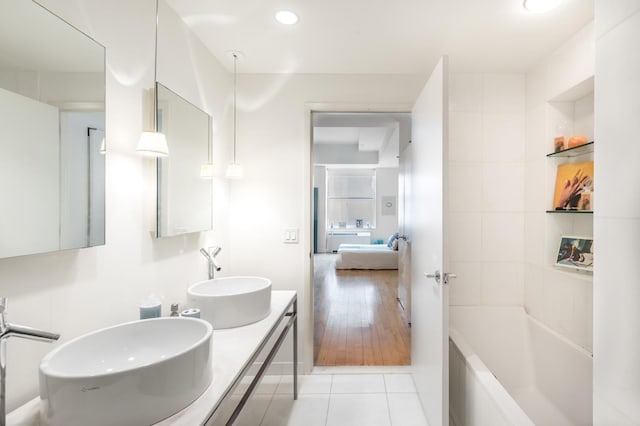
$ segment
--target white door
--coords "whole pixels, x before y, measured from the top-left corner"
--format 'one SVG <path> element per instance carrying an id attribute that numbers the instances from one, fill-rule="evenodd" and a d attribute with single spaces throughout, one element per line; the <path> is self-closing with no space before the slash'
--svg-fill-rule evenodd
<path id="1" fill-rule="evenodd" d="M 412 372 L 421 402 L 430 425 L 448 425 L 448 311 L 447 260 L 445 249 L 445 222 L 447 161 L 448 98 L 447 89 L 448 81 L 447 58 L 443 57 L 435 68 L 414 106 L 412 117 L 412 198 L 410 204 L 411 235 L 412 323 Z"/>
<path id="2" fill-rule="evenodd" d="M 411 324 L 411 234 L 410 223 L 411 180 L 412 148 L 410 143 L 400 152 L 399 169 L 399 202 L 398 204 L 399 232 L 401 236 L 398 246 L 398 298 L 405 311 L 405 316 L 408 323 Z"/>

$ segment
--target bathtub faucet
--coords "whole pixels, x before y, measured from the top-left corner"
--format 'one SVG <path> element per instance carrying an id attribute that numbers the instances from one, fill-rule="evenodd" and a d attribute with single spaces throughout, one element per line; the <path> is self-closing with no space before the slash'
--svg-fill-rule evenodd
<path id="1" fill-rule="evenodd" d="M 215 271 L 220 271 L 221 269 L 216 260 L 216 256 L 218 255 L 222 248 L 223 247 L 216 246 L 207 250 L 201 247 L 200 251 L 207 260 L 208 262 L 208 278 L 213 280 Z"/>
<path id="2" fill-rule="evenodd" d="M 6 297 L 0 297 L 0 426 L 5 426 L 6 422 L 6 342 L 9 337 L 17 337 L 46 342 L 52 342 L 58 340 L 60 335 L 29 327 L 11 324 L 7 322 L 6 318 L 8 302 Z"/>

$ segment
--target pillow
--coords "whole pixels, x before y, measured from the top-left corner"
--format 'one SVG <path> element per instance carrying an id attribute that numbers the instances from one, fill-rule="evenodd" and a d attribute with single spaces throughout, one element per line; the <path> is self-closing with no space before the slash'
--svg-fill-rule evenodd
<path id="1" fill-rule="evenodd" d="M 390 236 L 388 240 L 387 245 L 390 248 L 392 248 L 394 241 L 398 239 L 399 233 L 397 232 Z"/>

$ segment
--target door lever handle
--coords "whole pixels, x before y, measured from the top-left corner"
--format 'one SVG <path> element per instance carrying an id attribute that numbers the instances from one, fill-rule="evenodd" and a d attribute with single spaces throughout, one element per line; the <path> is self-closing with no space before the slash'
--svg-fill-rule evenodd
<path id="1" fill-rule="evenodd" d="M 436 283 L 440 284 L 441 278 L 441 274 L 439 270 L 437 270 L 433 273 L 424 273 L 424 276 L 428 278 L 434 278 L 436 282 Z"/>
<path id="2" fill-rule="evenodd" d="M 424 273 L 424 276 L 428 278 L 434 278 L 436 282 L 436 283 L 440 284 L 442 279 L 444 285 L 449 284 L 449 279 L 453 278 L 457 278 L 457 275 L 453 273 L 448 273 L 440 274 L 442 273 L 438 270 L 437 270 L 433 273 Z"/>

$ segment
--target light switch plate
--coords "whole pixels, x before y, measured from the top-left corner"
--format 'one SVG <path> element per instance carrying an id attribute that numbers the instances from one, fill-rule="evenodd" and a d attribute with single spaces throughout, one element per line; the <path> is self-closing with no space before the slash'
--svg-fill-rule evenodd
<path id="1" fill-rule="evenodd" d="M 296 228 L 288 228 L 284 230 L 283 238 L 283 242 L 289 244 L 293 243 L 296 244 L 299 242 L 298 233 L 298 229 Z"/>

